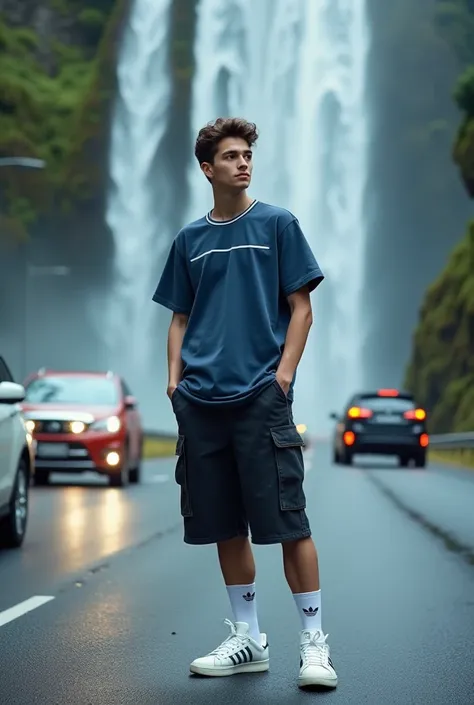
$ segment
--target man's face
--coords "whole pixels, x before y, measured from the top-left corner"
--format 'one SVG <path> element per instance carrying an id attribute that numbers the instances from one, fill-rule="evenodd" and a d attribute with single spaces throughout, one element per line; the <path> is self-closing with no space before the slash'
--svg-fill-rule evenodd
<path id="1" fill-rule="evenodd" d="M 202 164 L 201 168 L 205 175 L 211 180 L 213 187 L 238 192 L 245 190 L 249 186 L 252 172 L 252 152 L 245 140 L 241 138 L 228 137 L 220 141 L 213 165 L 207 162 Z"/>

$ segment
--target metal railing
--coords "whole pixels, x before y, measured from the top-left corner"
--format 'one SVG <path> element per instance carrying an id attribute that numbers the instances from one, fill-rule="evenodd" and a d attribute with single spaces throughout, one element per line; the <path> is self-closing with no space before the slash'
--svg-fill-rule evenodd
<path id="1" fill-rule="evenodd" d="M 474 449 L 474 430 L 473 432 L 438 434 L 430 435 L 430 447 L 434 449 L 457 450 L 467 450 Z M 161 432 L 149 429 L 145 431 L 145 436 L 150 438 L 173 441 L 177 439 L 177 434 Z M 320 438 L 319 441 L 329 440 L 329 438 Z"/>
<path id="2" fill-rule="evenodd" d="M 144 432 L 145 437 L 160 440 L 169 441 L 173 441 L 177 440 L 177 434 L 162 432 L 155 430 L 150 429 L 146 429 Z"/>
<path id="3" fill-rule="evenodd" d="M 457 450 L 461 450 L 474 449 L 474 432 L 466 432 L 462 433 L 458 433 L 436 434 L 430 435 L 430 447 L 434 449 Z"/>

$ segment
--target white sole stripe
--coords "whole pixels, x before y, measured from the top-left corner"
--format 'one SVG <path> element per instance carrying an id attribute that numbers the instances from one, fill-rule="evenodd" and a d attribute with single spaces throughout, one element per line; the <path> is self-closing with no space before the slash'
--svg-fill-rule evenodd
<path id="1" fill-rule="evenodd" d="M 0 626 L 3 626 L 10 622 L 39 607 L 55 599 L 53 596 L 34 596 L 10 608 L 0 612 Z"/>
<path id="2" fill-rule="evenodd" d="M 233 246 L 229 248 L 223 249 L 213 249 L 203 253 L 195 257 L 190 260 L 192 262 L 199 260 L 201 258 L 214 253 L 227 253 L 239 249 L 258 249 L 269 250 L 270 248 L 269 246 L 255 245 L 240 245 L 238 246 Z"/>

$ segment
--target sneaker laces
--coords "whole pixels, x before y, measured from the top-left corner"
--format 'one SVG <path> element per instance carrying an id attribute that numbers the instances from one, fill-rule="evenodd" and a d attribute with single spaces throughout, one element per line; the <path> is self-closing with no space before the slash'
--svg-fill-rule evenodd
<path id="1" fill-rule="evenodd" d="M 329 635 L 322 635 L 319 631 L 310 636 L 309 640 L 302 643 L 301 648 L 302 657 L 306 665 L 328 667 L 329 651 L 329 647 L 326 642 L 327 636 Z"/>
<path id="2" fill-rule="evenodd" d="M 237 634 L 235 626 L 229 619 L 225 619 L 224 623 L 231 629 L 231 634 L 215 649 L 209 653 L 209 656 L 214 656 L 220 659 L 225 658 L 236 651 L 240 650 L 248 641 L 248 636 L 246 635 Z"/>

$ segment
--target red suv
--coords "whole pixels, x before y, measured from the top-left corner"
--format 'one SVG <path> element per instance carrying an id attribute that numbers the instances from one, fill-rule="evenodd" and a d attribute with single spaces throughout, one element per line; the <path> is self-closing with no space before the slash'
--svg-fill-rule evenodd
<path id="1" fill-rule="evenodd" d="M 28 378 L 25 384 L 26 396 L 22 404 L 27 428 L 36 442 L 34 484 L 39 485 L 48 484 L 50 472 L 72 473 L 92 471 L 108 476 L 110 486 L 124 486 L 129 482 L 136 483 L 140 482 L 140 470 L 143 442 L 143 430 L 136 399 L 132 396 L 123 379 L 114 373 L 62 372 L 42 370 Z"/>

